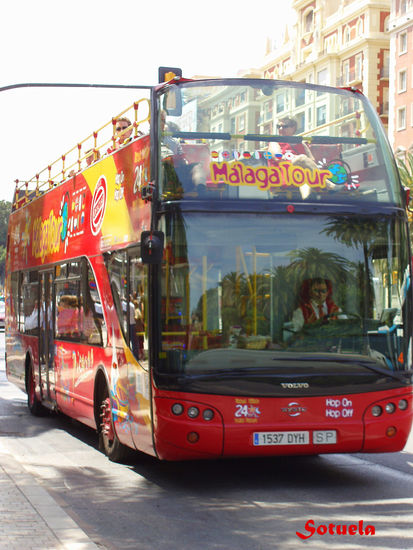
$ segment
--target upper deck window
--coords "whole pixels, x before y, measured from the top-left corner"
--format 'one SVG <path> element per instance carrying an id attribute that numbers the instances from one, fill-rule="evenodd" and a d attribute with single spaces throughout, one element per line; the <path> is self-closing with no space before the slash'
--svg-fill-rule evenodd
<path id="1" fill-rule="evenodd" d="M 399 186 L 391 153 L 376 114 L 362 94 L 346 90 L 318 86 L 306 83 L 293 83 L 265 80 L 233 80 L 229 81 L 198 81 L 170 87 L 160 97 L 159 112 L 162 113 L 159 136 L 159 180 L 161 199 L 166 200 L 197 199 L 217 200 L 240 199 L 316 201 L 347 203 L 363 201 L 402 204 Z M 178 94 L 182 108 L 169 112 L 161 107 L 168 104 L 169 94 Z M 237 106 L 238 112 L 234 113 L 234 98 L 239 99 Z M 218 124 L 215 116 L 219 110 L 220 116 Z"/>

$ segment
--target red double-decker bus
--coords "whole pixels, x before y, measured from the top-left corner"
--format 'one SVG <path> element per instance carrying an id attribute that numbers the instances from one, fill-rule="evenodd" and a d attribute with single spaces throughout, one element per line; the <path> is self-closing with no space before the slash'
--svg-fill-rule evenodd
<path id="1" fill-rule="evenodd" d="M 117 117 L 106 126 L 78 145 L 61 159 L 56 176 L 54 164 L 16 188 L 9 225 L 6 285 L 6 376 L 28 393 L 28 406 L 35 415 L 47 409 L 57 410 L 97 430 L 103 451 L 113 460 L 121 460 L 130 448 L 168 460 L 269 455 L 400 451 L 405 445 L 412 422 L 412 311 L 411 262 L 405 196 L 384 131 L 371 104 L 358 90 L 322 87 L 311 84 L 252 79 L 188 80 L 177 77 L 152 88 L 132 106 L 129 122 Z"/>

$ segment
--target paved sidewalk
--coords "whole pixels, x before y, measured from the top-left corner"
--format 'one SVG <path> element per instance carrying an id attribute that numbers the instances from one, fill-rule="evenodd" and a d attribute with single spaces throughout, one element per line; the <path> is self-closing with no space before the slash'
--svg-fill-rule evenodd
<path id="1" fill-rule="evenodd" d="M 103 548 L 91 541 L 85 533 L 64 511 L 49 494 L 23 466 L 13 459 L 11 455 L 0 452 L 0 550 L 98 550 Z"/>

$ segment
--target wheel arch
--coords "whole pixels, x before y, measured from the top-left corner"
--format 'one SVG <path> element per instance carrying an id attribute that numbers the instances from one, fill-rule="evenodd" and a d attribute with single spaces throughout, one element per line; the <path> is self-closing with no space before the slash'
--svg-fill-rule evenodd
<path id="1" fill-rule="evenodd" d="M 101 410 L 100 411 L 101 402 L 100 397 L 105 387 L 109 389 L 109 382 L 108 378 L 107 373 L 103 365 L 100 365 L 97 370 L 95 378 L 93 398 L 94 416 L 95 422 L 97 427 L 97 431 L 99 431 L 100 424 L 101 422 L 100 418 Z"/>
<path id="2" fill-rule="evenodd" d="M 25 389 L 27 394 L 29 390 L 28 386 L 29 374 L 29 370 L 31 366 L 34 368 L 34 364 L 32 356 L 29 350 L 26 351 L 25 362 Z"/>

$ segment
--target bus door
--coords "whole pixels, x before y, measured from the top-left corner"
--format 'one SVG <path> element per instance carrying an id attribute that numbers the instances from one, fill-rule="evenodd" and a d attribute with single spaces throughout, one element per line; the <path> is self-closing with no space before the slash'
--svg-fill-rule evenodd
<path id="1" fill-rule="evenodd" d="M 128 388 L 126 394 L 128 400 L 129 414 L 127 415 L 133 440 L 138 449 L 146 452 L 153 453 L 152 446 L 150 394 L 150 378 L 148 356 L 147 321 L 148 306 L 147 301 L 147 266 L 142 264 L 139 249 L 134 248 L 127 250 L 114 251 L 106 256 L 106 263 L 110 279 L 115 307 L 127 347 L 126 353 L 127 369 L 119 369 L 119 374 L 121 378 L 117 381 L 119 388 Z"/>
<path id="2" fill-rule="evenodd" d="M 147 267 L 142 264 L 140 252 L 137 248 L 129 250 L 127 268 L 128 292 L 130 297 L 129 306 L 129 319 L 131 323 L 134 315 L 135 319 L 133 330 L 130 329 L 129 346 L 136 360 L 128 362 L 128 381 L 134 385 L 134 391 L 129 393 L 129 403 L 132 437 L 137 448 L 149 453 L 153 452 L 150 404 L 150 393 L 149 389 L 150 383 L 147 332 L 147 315 L 148 311 L 147 296 Z"/>
<path id="3" fill-rule="evenodd" d="M 39 352 L 40 374 L 40 385 L 42 393 L 42 398 L 48 400 L 54 400 L 55 379 L 54 368 L 54 349 L 53 326 L 53 299 L 52 295 L 53 287 L 53 270 L 49 270 L 40 273 L 40 311 Z"/>

